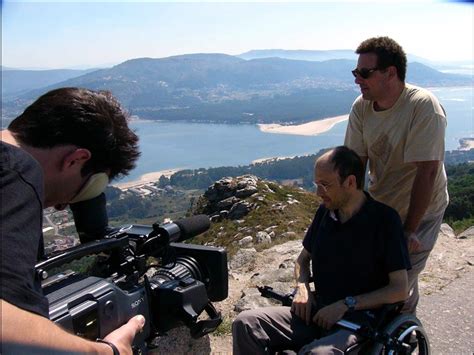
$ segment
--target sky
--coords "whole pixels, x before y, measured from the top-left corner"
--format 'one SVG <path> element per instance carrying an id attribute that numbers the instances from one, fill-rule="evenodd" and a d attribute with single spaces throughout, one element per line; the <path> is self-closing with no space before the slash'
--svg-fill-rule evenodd
<path id="1" fill-rule="evenodd" d="M 472 2 L 453 2 L 428 0 L 392 1 L 270 2 L 266 1 L 208 2 L 189 1 L 185 3 L 160 1 L 135 2 L 129 1 L 110 1 L 104 2 L 36 1 L 2 0 L 2 65 L 15 68 L 76 68 L 110 66 L 129 59 L 145 57 L 157 58 L 190 53 L 222 53 L 234 55 L 254 49 L 304 49 L 308 50 L 355 49 L 361 41 L 369 37 L 386 35 L 393 38 L 402 45 L 406 52 L 435 61 L 473 61 L 474 6 Z"/>

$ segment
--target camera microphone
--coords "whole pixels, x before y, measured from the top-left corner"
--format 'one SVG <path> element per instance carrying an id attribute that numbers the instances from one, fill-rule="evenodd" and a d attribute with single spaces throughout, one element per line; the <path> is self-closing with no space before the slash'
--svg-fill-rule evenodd
<path id="1" fill-rule="evenodd" d="M 179 239 L 175 242 L 181 242 L 181 241 L 189 239 L 206 231 L 210 228 L 210 220 L 207 215 L 201 214 L 202 215 L 197 215 L 179 220 L 175 222 L 180 229 L 181 233 Z"/>
<path id="2" fill-rule="evenodd" d="M 204 232 L 209 229 L 210 225 L 210 221 L 207 215 L 202 214 L 185 218 L 178 221 L 169 223 L 161 224 L 154 224 L 153 229 L 157 231 L 162 237 L 167 236 L 169 242 L 180 242 L 191 238 Z"/>

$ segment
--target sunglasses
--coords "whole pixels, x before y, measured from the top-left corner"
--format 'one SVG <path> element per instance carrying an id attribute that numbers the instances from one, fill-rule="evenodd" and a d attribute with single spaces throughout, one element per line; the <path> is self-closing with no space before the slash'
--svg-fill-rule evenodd
<path id="1" fill-rule="evenodd" d="M 380 70 L 380 68 L 376 67 L 374 68 L 363 68 L 359 69 L 357 68 L 351 71 L 354 77 L 356 78 L 359 76 L 364 79 L 368 79 L 372 74 L 374 72 L 378 70 Z"/>

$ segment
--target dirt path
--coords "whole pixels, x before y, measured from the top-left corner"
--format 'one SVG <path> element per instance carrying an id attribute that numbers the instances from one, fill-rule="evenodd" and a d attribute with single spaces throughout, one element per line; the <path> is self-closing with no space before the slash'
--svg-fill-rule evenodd
<path id="1" fill-rule="evenodd" d="M 441 354 L 451 355 L 452 354 L 461 355 L 474 354 L 474 301 L 472 296 L 474 288 L 474 272 L 471 268 L 442 290 L 436 293 L 422 297 L 418 306 L 418 315 L 427 331 L 431 346 L 432 354 L 436 355 Z"/>

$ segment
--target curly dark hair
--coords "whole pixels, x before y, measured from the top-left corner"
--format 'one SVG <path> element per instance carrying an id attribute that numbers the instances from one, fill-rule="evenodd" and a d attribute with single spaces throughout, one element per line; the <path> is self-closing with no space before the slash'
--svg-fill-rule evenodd
<path id="1" fill-rule="evenodd" d="M 401 46 L 391 38 L 385 36 L 383 37 L 376 37 L 370 38 L 362 42 L 356 50 L 357 54 L 373 53 L 377 55 L 377 67 L 384 69 L 390 66 L 395 66 L 397 70 L 397 77 L 403 82 L 405 81 L 407 66 L 407 59 L 406 54 Z"/>
<path id="2" fill-rule="evenodd" d="M 94 91 L 86 89 L 69 87 L 53 90 L 41 96 L 33 103 L 19 116 L 11 122 L 8 128 L 20 142 L 38 148 L 51 148 L 55 146 L 72 144 L 91 151 L 91 159 L 87 161 L 82 170 L 83 175 L 98 172 L 108 172 L 111 180 L 118 176 L 126 175 L 133 169 L 140 154 L 138 147 L 138 137 L 128 126 L 128 114 L 109 91 Z"/>

